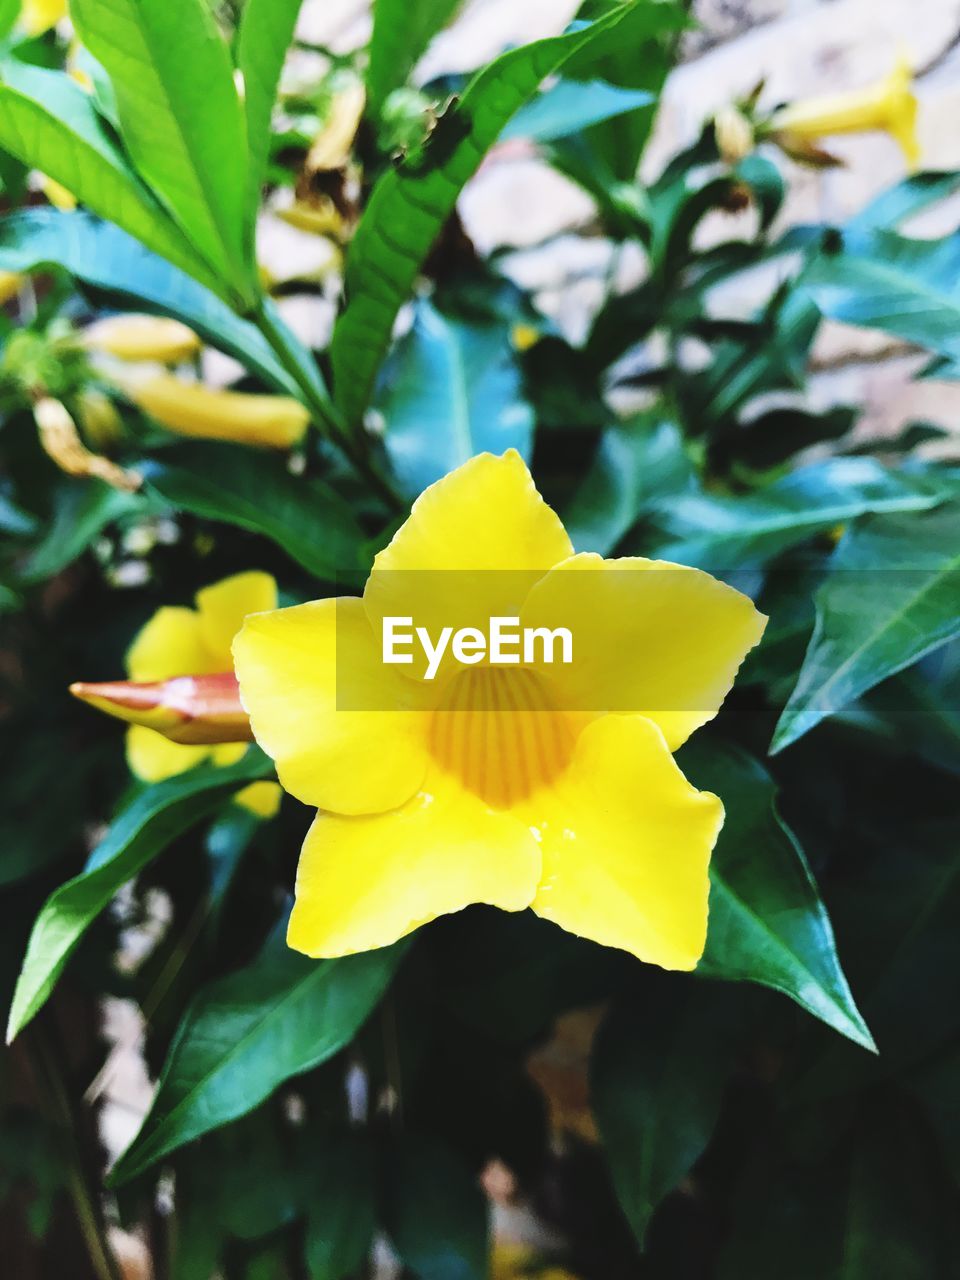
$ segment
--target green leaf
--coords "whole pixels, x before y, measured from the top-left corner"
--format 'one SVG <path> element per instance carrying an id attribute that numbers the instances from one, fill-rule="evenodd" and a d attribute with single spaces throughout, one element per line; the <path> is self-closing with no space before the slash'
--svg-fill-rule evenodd
<path id="1" fill-rule="evenodd" d="M 273 768 L 259 750 L 250 750 L 240 763 L 223 770 L 205 766 L 144 789 L 119 813 L 80 874 L 59 887 L 45 903 L 34 924 L 10 1012 L 7 1035 L 10 1042 L 42 1007 L 84 932 L 122 886 L 177 837 L 216 809 L 230 791 L 270 774 Z"/>
<path id="2" fill-rule="evenodd" d="M 682 980 L 658 979 L 644 987 L 640 998 L 618 1004 L 601 1025 L 590 1064 L 590 1099 L 619 1203 L 639 1243 L 643 1245 L 649 1222 L 660 1201 L 680 1183 L 703 1152 L 715 1127 L 736 1044 L 736 1017 L 731 1017 L 730 991 Z"/>
<path id="3" fill-rule="evenodd" d="M 242 9 L 236 40 L 237 66 L 243 77 L 246 129 L 250 158 L 250 218 L 256 215 L 265 174 L 270 143 L 272 115 L 278 87 L 287 51 L 292 40 L 302 0 L 247 0 Z"/>
<path id="4" fill-rule="evenodd" d="M 119 518 L 145 510 L 147 505 L 142 497 L 117 490 L 96 479 L 78 479 L 72 478 L 57 485 L 52 494 L 52 513 L 43 538 L 19 567 L 16 576 L 18 583 L 31 585 L 53 577 L 85 552 L 106 526 Z"/>
<path id="5" fill-rule="evenodd" d="M 934 649 L 960 635 L 960 503 L 954 502 L 923 514 L 876 516 L 851 529 L 839 544 L 830 562 L 827 579 L 818 593 L 816 626 L 797 683 L 777 725 L 770 752 L 782 750 L 823 720 L 893 674 L 909 666 Z"/>
<path id="6" fill-rule="evenodd" d="M 286 1080 L 322 1064 L 349 1044 L 385 991 L 403 955 L 404 944 L 333 960 L 315 961 L 289 949 L 279 931 L 271 937 L 253 963 L 202 989 L 182 1019 L 162 1071 L 153 1103 L 137 1136 L 115 1165 L 110 1180 L 114 1184 L 129 1180 L 178 1147 L 252 1110 Z"/>
<path id="7" fill-rule="evenodd" d="M 827 234 L 825 247 L 815 256 L 799 279 L 823 314 L 848 324 L 880 330 L 947 357 L 960 357 L 960 232 L 939 240 L 911 240 L 883 228 L 861 232 L 843 232 Z"/>
<path id="8" fill-rule="evenodd" d="M 185 237 L 130 168 L 105 129 L 88 96 L 79 85 L 63 73 L 44 70 L 7 59 L 0 68 L 0 145 L 27 165 L 35 167 L 64 185 L 79 201 L 131 234 L 152 250 L 210 287 L 218 288 L 216 279 Z"/>
<path id="9" fill-rule="evenodd" d="M 531 97 L 544 77 L 559 72 L 574 53 L 588 54 L 594 41 L 613 31 L 636 6 L 628 4 L 590 25 L 504 53 L 475 76 L 456 105 L 440 119 L 421 156 L 385 173 L 377 182 L 350 248 L 346 272 L 347 305 L 335 327 L 331 350 L 336 401 L 350 422 L 359 421 L 369 401 L 377 371 L 388 346 L 397 311 L 412 289 L 417 273 L 456 202 L 459 193 L 516 110 Z"/>
<path id="10" fill-rule="evenodd" d="M 291 475 L 281 460 L 263 457 L 253 451 L 225 444 L 207 443 L 177 447 L 139 466 L 152 490 L 181 510 L 256 532 L 276 543 L 309 572 L 324 581 L 335 582 L 339 572 L 351 572 L 360 565 L 364 536 L 349 505 L 320 480 Z"/>
<path id="11" fill-rule="evenodd" d="M 138 309 L 174 317 L 189 325 L 207 342 L 235 358 L 272 387 L 285 394 L 299 396 L 297 385 L 278 361 L 266 340 L 252 324 L 242 319 L 216 295 L 166 261 L 147 250 L 126 232 L 85 212 L 41 208 L 18 211 L 0 220 L 0 270 L 28 272 L 47 265 L 60 266 L 79 280 L 108 295 L 113 303 L 134 302 Z"/>
<path id="12" fill-rule="evenodd" d="M 309 1190 L 308 1215 L 304 1250 L 311 1280 L 342 1280 L 359 1272 L 371 1246 L 377 1224 L 377 1184 L 374 1152 L 363 1134 L 351 1133 L 325 1144 Z"/>
<path id="13" fill-rule="evenodd" d="M 229 49 L 217 28 L 210 7 L 201 0 L 72 0 L 71 15 L 81 41 L 106 69 L 115 90 L 123 140 L 135 166 L 221 281 L 230 286 L 239 303 L 250 305 L 259 293 L 248 224 L 249 164 L 245 119 L 235 84 Z"/>
<path id="14" fill-rule="evenodd" d="M 650 416 L 642 416 L 606 429 L 602 435 L 590 467 L 564 513 L 564 523 L 576 550 L 608 555 L 642 516 L 665 502 L 670 502 L 692 484 L 692 466 L 684 451 L 682 439 L 674 423 Z"/>
<path id="15" fill-rule="evenodd" d="M 585 128 L 652 104 L 656 96 L 645 89 L 624 88 L 601 80 L 580 81 L 560 80 L 516 113 L 500 135 L 500 141 L 521 138 L 536 142 L 546 142 L 578 133 Z"/>
<path id="16" fill-rule="evenodd" d="M 452 17 L 462 0 L 420 0 L 412 5 L 403 0 L 375 0 L 373 7 L 373 29 L 369 50 L 369 62 L 366 75 L 367 94 L 372 114 L 378 116 L 389 93 L 405 84 L 407 77 L 433 37 Z"/>
<path id="17" fill-rule="evenodd" d="M 846 223 L 846 229 L 859 231 L 889 229 L 927 208 L 948 198 L 960 188 L 960 171 L 925 171 L 913 174 L 879 194 Z"/>
<path id="18" fill-rule="evenodd" d="M 671 536 L 654 542 L 659 557 L 714 570 L 757 567 L 814 535 L 870 513 L 925 511 L 943 501 L 950 490 L 931 476 L 887 469 L 871 457 L 835 458 L 800 468 L 751 495 L 731 497 L 703 492 L 678 495 L 657 518 L 658 527 Z"/>
<path id="19" fill-rule="evenodd" d="M 388 1187 L 385 1224 L 392 1243 L 403 1264 L 420 1280 L 485 1280 L 488 1275 L 487 1250 L 487 1206 L 476 1179 L 456 1155 L 438 1140 L 412 1135 L 405 1139 L 393 1156 Z"/>
<path id="20" fill-rule="evenodd" d="M 375 402 L 386 421 L 385 443 L 395 472 L 405 492 L 412 497 L 478 453 L 487 450 L 499 454 L 513 447 L 529 462 L 533 433 L 533 412 L 522 396 L 522 382 L 505 325 L 495 322 L 469 324 L 443 315 L 425 300 L 417 305 L 412 329 L 397 346 L 385 369 L 382 391 Z"/>
<path id="21" fill-rule="evenodd" d="M 728 744 L 698 738 L 681 750 L 679 762 L 696 786 L 714 791 L 724 802 L 726 818 L 712 858 L 709 928 L 706 950 L 696 972 L 706 976 L 761 983 L 790 997 L 808 1012 L 859 1045 L 873 1050 L 873 1040 L 853 999 L 837 955 L 830 921 L 800 846 L 775 809 L 776 789 L 770 777 L 755 760 Z"/>

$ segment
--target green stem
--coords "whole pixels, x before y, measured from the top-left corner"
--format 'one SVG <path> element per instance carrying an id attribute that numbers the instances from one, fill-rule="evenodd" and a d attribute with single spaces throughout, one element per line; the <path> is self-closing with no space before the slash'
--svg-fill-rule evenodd
<path id="1" fill-rule="evenodd" d="M 372 463 L 367 453 L 362 433 L 351 431 L 333 404 L 319 394 L 307 372 L 303 368 L 297 355 L 291 348 L 281 327 L 277 325 L 266 300 L 262 299 L 250 316 L 300 391 L 317 424 L 341 450 L 359 473 L 388 506 L 391 510 L 400 511 L 404 506 L 403 501 Z"/>
<path id="2" fill-rule="evenodd" d="M 67 1167 L 67 1182 L 92 1266 L 100 1280 L 121 1280 L 119 1269 L 107 1239 L 102 1213 L 89 1183 L 83 1158 L 76 1136 L 74 1112 L 64 1086 L 56 1057 L 47 1044 L 40 1029 L 35 1024 L 30 1034 L 34 1049 L 35 1076 L 42 1108 L 63 1137 Z"/>

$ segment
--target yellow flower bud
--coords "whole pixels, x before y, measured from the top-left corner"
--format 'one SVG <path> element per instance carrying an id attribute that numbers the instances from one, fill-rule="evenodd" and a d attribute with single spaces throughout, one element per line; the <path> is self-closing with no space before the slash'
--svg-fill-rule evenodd
<path id="1" fill-rule="evenodd" d="M 72 695 L 107 714 L 131 724 L 147 727 L 176 743 L 195 745 L 252 741 L 249 719 L 240 702 L 236 678 L 231 671 L 207 675 L 181 676 L 154 682 L 119 681 L 99 683 L 77 682 L 69 686 Z"/>
<path id="2" fill-rule="evenodd" d="M 142 477 L 136 471 L 126 470 L 110 460 L 92 452 L 81 441 L 75 423 L 64 405 L 58 400 L 48 396 L 41 396 L 34 405 L 34 415 L 41 445 L 47 454 L 62 471 L 74 476 L 98 478 L 115 488 L 126 491 L 136 491 L 142 484 Z"/>
<path id="3" fill-rule="evenodd" d="M 64 211 L 73 211 L 77 206 L 77 199 L 65 186 L 44 174 L 39 174 L 39 181 L 40 189 L 51 205 Z"/>
<path id="4" fill-rule="evenodd" d="M 309 410 L 291 397 L 258 395 L 209 388 L 202 384 L 183 381 L 170 374 L 160 374 L 150 377 L 125 380 L 117 379 L 123 390 L 137 405 L 169 430 L 184 436 L 231 441 L 237 443 L 280 449 L 290 448 L 302 439 L 310 420 Z"/>
<path id="5" fill-rule="evenodd" d="M 85 438 L 97 448 L 108 450 L 122 439 L 124 432 L 123 423 L 115 404 L 105 393 L 96 388 L 88 387 L 81 392 L 77 399 L 78 416 Z"/>
<path id="6" fill-rule="evenodd" d="M 911 169 L 920 163 L 920 149 L 916 129 L 918 105 L 912 86 L 912 70 L 906 57 L 901 53 L 891 73 L 872 85 L 845 93 L 816 97 L 790 105 L 775 113 L 769 122 L 769 131 L 789 150 L 792 144 L 801 144 L 834 134 L 879 131 L 888 133 L 900 146 Z"/>
<path id="7" fill-rule="evenodd" d="M 351 147 L 364 110 L 365 102 L 365 88 L 359 80 L 353 82 L 334 96 L 326 122 L 316 137 L 308 153 L 305 167 L 308 174 L 344 168 L 349 159 Z"/>
<path id="8" fill-rule="evenodd" d="M 735 106 L 728 105 L 717 112 L 714 118 L 714 129 L 717 146 L 723 160 L 728 164 L 735 164 L 746 157 L 754 148 L 754 138 L 753 127 L 744 113 Z"/>
<path id="9" fill-rule="evenodd" d="M 511 330 L 511 342 L 515 350 L 522 353 L 533 347 L 540 339 L 541 333 L 533 325 L 518 322 L 514 324 Z"/>
<path id="10" fill-rule="evenodd" d="M 277 216 L 291 226 L 314 235 L 330 237 L 336 240 L 346 239 L 346 222 L 330 198 L 323 195 L 310 202 L 299 200 L 285 208 L 277 210 Z"/>
<path id="11" fill-rule="evenodd" d="M 199 336 L 186 325 L 175 319 L 142 314 L 111 316 L 100 320 L 86 328 L 83 334 L 83 342 L 88 348 L 108 354 L 125 361 L 152 361 L 168 364 L 175 364 L 190 359 L 198 353 L 202 345 Z"/>

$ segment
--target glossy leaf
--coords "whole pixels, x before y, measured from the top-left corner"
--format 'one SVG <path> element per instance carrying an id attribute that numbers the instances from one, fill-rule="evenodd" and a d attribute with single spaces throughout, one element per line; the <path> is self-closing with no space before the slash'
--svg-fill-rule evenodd
<path id="1" fill-rule="evenodd" d="M 872 1037 L 854 1001 L 838 957 L 831 924 L 799 844 L 776 810 L 776 787 L 758 762 L 731 746 L 697 738 L 683 749 L 678 759 L 693 783 L 722 797 L 727 815 L 711 863 L 710 914 L 706 952 L 696 971 L 706 976 L 761 983 L 790 997 L 804 1009 L 857 1044 L 873 1049 Z"/>
<path id="2" fill-rule="evenodd" d="M 577 551 L 590 551 L 608 555 L 641 517 L 665 503 L 671 503 L 692 484 L 692 465 L 684 452 L 682 440 L 674 423 L 645 417 L 638 418 L 607 429 L 602 435 L 591 465 L 564 513 L 564 523 Z"/>
<path id="3" fill-rule="evenodd" d="M 822 721 L 894 673 L 899 672 L 960 633 L 960 504 L 955 502 L 915 516 L 877 516 L 851 529 L 840 543 L 830 563 L 828 575 L 817 596 L 817 622 L 795 689 L 777 725 L 770 751 L 780 751 Z"/>
<path id="4" fill-rule="evenodd" d="M 387 172 L 376 184 L 349 251 L 346 273 L 347 305 L 335 327 L 331 350 L 335 399 L 348 421 L 357 422 L 365 410 L 400 307 L 412 291 L 415 278 L 464 185 L 517 109 L 530 98 L 545 77 L 558 72 L 576 54 L 588 54 L 594 42 L 614 31 L 636 4 L 628 4 L 586 26 L 506 52 L 478 73 L 457 103 L 438 123 L 421 156 Z"/>
<path id="5" fill-rule="evenodd" d="M 144 789 L 115 818 L 108 833 L 90 856 L 84 871 L 58 888 L 45 903 L 34 925 L 10 1010 L 7 1037 L 11 1041 L 42 1007 L 85 931 L 123 884 L 130 880 L 175 838 L 213 812 L 232 790 L 270 774 L 273 768 L 259 750 L 250 750 L 240 763 L 225 769 L 203 767 Z"/>
<path id="6" fill-rule="evenodd" d="M 656 521 L 667 536 L 654 542 L 658 557 L 717 571 L 757 567 L 816 534 L 870 513 L 925 511 L 943 501 L 949 492 L 935 477 L 888 470 L 872 458 L 834 458 L 804 467 L 747 496 L 733 497 L 703 492 L 679 495 Z"/>
<path id="7" fill-rule="evenodd" d="M 319 963 L 288 948 L 280 931 L 270 938 L 253 963 L 202 989 L 182 1020 L 164 1066 L 152 1106 L 137 1137 L 116 1163 L 110 1179 L 114 1184 L 128 1180 L 180 1146 L 252 1110 L 285 1081 L 327 1061 L 351 1041 L 385 991 L 406 948 L 401 945 Z"/>
<path id="8" fill-rule="evenodd" d="M 434 35 L 451 19 L 462 0 L 420 0 L 412 5 L 403 0 L 375 0 L 373 7 L 373 30 L 370 43 L 366 83 L 370 108 L 374 115 L 379 115 L 385 100 L 391 91 L 404 85 L 412 69 Z"/>
<path id="9" fill-rule="evenodd" d="M 730 993 L 682 981 L 659 981 L 643 989 L 642 998 L 620 1003 L 605 1019 L 594 1046 L 590 1070 L 590 1100 L 620 1205 L 642 1247 L 650 1220 L 660 1201 L 685 1177 L 704 1150 L 716 1124 L 736 1042 L 736 1019 L 731 1016 Z"/>
<path id="10" fill-rule="evenodd" d="M 316 1164 L 316 1175 L 310 1185 L 305 1246 L 305 1256 L 312 1280 L 341 1280 L 358 1272 L 371 1246 L 377 1224 L 377 1173 L 372 1148 L 361 1134 L 352 1133 L 326 1144 Z"/>
<path id="11" fill-rule="evenodd" d="M 258 330 L 192 277 L 147 250 L 126 232 L 85 212 L 40 208 L 19 211 L 0 219 L 0 270 L 27 272 L 52 264 L 63 268 L 80 281 L 108 295 L 113 304 L 132 303 L 140 310 L 176 317 L 188 325 L 212 345 L 237 359 L 265 382 L 283 393 L 297 395 L 299 390 Z"/>
<path id="12" fill-rule="evenodd" d="M 217 288 L 216 279 L 177 226 L 136 176 L 97 115 L 88 95 L 66 74 L 29 66 L 7 59 L 0 70 L 0 145 L 27 165 L 37 168 L 66 187 L 79 201 L 128 232 L 153 251 L 211 287 Z"/>
<path id="13" fill-rule="evenodd" d="M 293 476 L 281 461 L 264 457 L 257 452 L 229 445 L 206 443 L 174 448 L 140 466 L 150 489 L 175 506 L 199 516 L 240 527 L 269 538 L 318 579 L 336 582 L 338 573 L 354 571 L 361 562 L 363 534 L 349 505 L 320 480 Z"/>
<path id="14" fill-rule="evenodd" d="M 246 0 L 241 13 L 236 39 L 237 66 L 242 75 L 244 88 L 243 106 L 245 113 L 250 169 L 250 212 L 255 214 L 260 198 L 270 145 L 272 115 L 280 79 L 288 48 L 292 40 L 302 0 Z"/>
<path id="15" fill-rule="evenodd" d="M 655 95 L 645 89 L 626 88 L 600 80 L 577 81 L 573 80 L 560 80 L 520 110 L 511 120 L 501 134 L 500 141 L 521 137 L 533 142 L 545 142 L 575 134 L 588 127 L 650 105 L 655 101 Z"/>
<path id="16" fill-rule="evenodd" d="M 824 314 L 835 320 L 862 327 L 877 329 L 947 357 L 960 357 L 960 235 L 938 240 L 910 240 L 888 230 L 836 232 L 836 243 L 830 238 L 802 275 L 801 282 Z"/>
<path id="17" fill-rule="evenodd" d="M 487 1280 L 487 1206 L 476 1179 L 454 1153 L 437 1140 L 412 1136 L 403 1141 L 393 1156 L 388 1186 L 385 1224 L 392 1243 L 403 1264 L 420 1280 Z"/>
<path id="18" fill-rule="evenodd" d="M 846 223 L 846 229 L 860 231 L 892 228 L 909 218 L 950 197 L 960 188 L 960 171 L 938 171 L 928 170 L 912 174 L 875 197 Z"/>
<path id="19" fill-rule="evenodd" d="M 71 0 L 71 16 L 82 42 L 106 69 L 115 91 L 123 140 L 134 164 L 219 279 L 231 287 L 238 300 L 248 305 L 257 295 L 252 248 L 248 238 L 249 161 L 245 120 L 235 84 L 230 53 L 209 8 L 202 0 Z"/>
<path id="20" fill-rule="evenodd" d="M 385 370 L 383 388 L 375 403 L 385 419 L 385 442 L 395 472 L 405 492 L 412 497 L 479 452 L 488 451 L 499 454 L 513 447 L 529 462 L 533 432 L 533 412 L 523 399 L 521 379 L 506 327 L 498 323 L 472 324 L 445 316 L 428 302 L 418 304 L 412 329 L 398 345 Z"/>

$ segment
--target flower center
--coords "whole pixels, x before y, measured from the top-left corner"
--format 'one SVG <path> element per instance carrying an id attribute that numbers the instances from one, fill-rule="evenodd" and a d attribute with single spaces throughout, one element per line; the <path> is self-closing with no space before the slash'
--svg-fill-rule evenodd
<path id="1" fill-rule="evenodd" d="M 458 778 L 464 786 L 496 809 L 506 809 L 550 783 L 567 767 L 576 737 L 571 719 L 553 707 L 543 682 L 532 670 L 480 667 L 460 672 L 451 680 L 442 702 L 433 713 L 429 737 L 430 750 L 438 765 Z"/>

